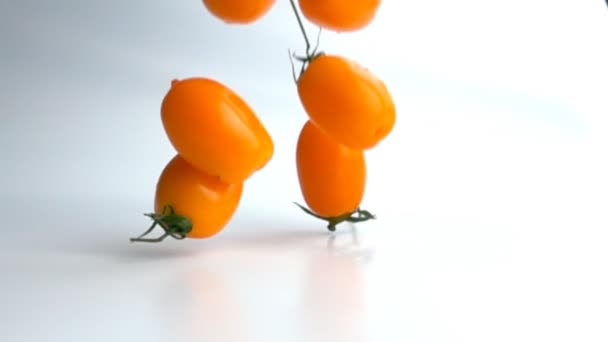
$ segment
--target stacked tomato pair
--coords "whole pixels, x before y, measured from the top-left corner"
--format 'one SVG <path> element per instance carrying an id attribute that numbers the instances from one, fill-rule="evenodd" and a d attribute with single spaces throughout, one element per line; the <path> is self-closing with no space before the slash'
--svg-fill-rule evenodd
<path id="1" fill-rule="evenodd" d="M 366 69 L 355 62 L 344 57 L 333 55 L 320 54 L 311 56 L 306 68 L 297 81 L 297 87 L 300 100 L 309 118 L 301 130 L 296 150 L 299 181 L 303 196 L 310 209 L 300 207 L 313 216 L 327 221 L 329 230 L 335 230 L 336 225 L 342 222 L 360 222 L 374 218 L 373 214 L 359 208 L 364 194 L 366 182 L 366 165 L 364 152 L 377 146 L 393 129 L 396 117 L 395 107 L 389 92 L 383 82 Z"/>
<path id="2" fill-rule="evenodd" d="M 164 128 L 177 154 L 167 165 L 161 174 L 156 187 L 154 213 L 146 214 L 154 222 L 147 231 L 130 241 L 159 242 L 170 236 L 177 239 L 210 237 L 222 230 L 234 215 L 240 202 L 244 182 L 268 163 L 274 152 L 274 142 L 255 112 L 241 96 L 220 81 L 201 77 L 174 80 L 161 105 L 161 115 Z M 308 208 L 298 204 L 305 212 L 328 222 L 328 229 L 333 231 L 340 222 L 361 222 L 375 217 L 370 212 L 360 209 L 366 183 L 365 151 L 375 147 L 391 132 L 395 123 L 395 107 L 390 94 L 383 82 L 366 68 L 345 57 L 312 50 L 294 0 L 290 1 L 306 43 L 306 56 L 293 56 L 302 63 L 299 75 L 293 72 L 299 98 L 308 118 L 301 130 L 296 147 L 296 164 L 300 188 Z M 372 21 L 380 5 L 380 0 L 299 0 L 300 9 L 306 18 L 321 28 L 339 32 L 348 32 L 362 29 Z M 265 16 L 274 5 L 275 0 L 203 0 L 204 7 L 214 16 L 229 24 L 250 24 Z M 155 239 L 146 237 L 157 225 L 165 232 Z"/>
<path id="3" fill-rule="evenodd" d="M 169 236 L 177 239 L 190 238 L 207 238 L 221 231 L 234 215 L 241 199 L 244 183 L 254 172 L 263 168 L 273 156 L 274 144 L 269 134 L 249 104 L 228 86 L 210 78 L 192 78 L 173 81 L 161 104 L 161 118 L 166 134 L 177 153 L 163 170 L 158 180 L 155 197 L 155 213 L 145 214 L 153 220 L 153 225 L 144 233 L 130 241 L 159 242 Z M 156 226 L 160 226 L 165 233 L 156 238 L 145 238 Z"/>

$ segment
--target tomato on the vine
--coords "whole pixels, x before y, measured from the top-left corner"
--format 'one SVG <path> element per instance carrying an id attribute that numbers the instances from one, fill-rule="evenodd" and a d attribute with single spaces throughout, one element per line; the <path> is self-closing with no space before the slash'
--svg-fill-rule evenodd
<path id="1" fill-rule="evenodd" d="M 301 129 L 296 148 L 296 161 L 299 184 L 304 200 L 312 212 L 323 217 L 337 217 L 342 215 L 349 214 L 358 209 L 363 197 L 366 183 L 366 165 L 363 150 L 352 149 L 339 143 L 324 133 L 314 124 L 309 119 Z"/>
<path id="2" fill-rule="evenodd" d="M 243 191 L 243 183 L 232 184 L 224 183 L 217 177 L 211 176 L 193 167 L 177 154 L 167 164 L 163 170 L 157 182 L 154 203 L 154 213 L 145 214 L 155 222 L 150 229 L 131 241 L 158 242 L 169 236 L 179 239 L 188 238 L 207 238 L 217 234 L 227 225 L 237 210 Z M 159 237 L 150 239 L 145 237 L 156 225 L 160 226 L 165 233 Z"/>
<path id="3" fill-rule="evenodd" d="M 297 81 L 297 88 L 299 97 L 304 108 L 310 119 L 326 133 L 341 143 L 355 149 L 369 149 L 375 146 L 391 132 L 394 126 L 396 118 L 396 109 L 391 95 L 383 81 L 366 68 L 354 61 L 341 56 L 322 54 L 311 60 L 306 69 Z"/>
<path id="4" fill-rule="evenodd" d="M 200 170 L 212 176 L 216 176 L 228 183 L 241 183 L 268 163 L 274 152 L 274 145 L 271 137 L 254 111 L 244 99 L 226 85 L 209 78 L 189 78 L 181 80 L 174 80 L 161 105 L 161 117 L 164 128 L 170 141 L 179 154 L 188 162 Z"/>
<path id="5" fill-rule="evenodd" d="M 202 0 L 205 7 L 212 15 L 226 23 L 231 24 L 250 24 L 260 19 L 266 15 L 274 5 L 276 0 Z"/>
<path id="6" fill-rule="evenodd" d="M 339 32 L 350 32 L 362 29 L 370 24 L 375 17 L 382 0 L 299 0 L 299 5 L 303 15 L 311 22 L 323 28 Z"/>

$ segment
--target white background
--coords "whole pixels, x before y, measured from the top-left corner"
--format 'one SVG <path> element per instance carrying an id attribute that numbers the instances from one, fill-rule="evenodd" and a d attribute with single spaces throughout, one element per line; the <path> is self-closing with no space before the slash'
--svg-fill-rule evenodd
<path id="1" fill-rule="evenodd" d="M 280 0 L 264 19 L 251 26 L 227 26 L 210 16 L 199 1 L 19 1 L 0 3 L 0 190 L 0 211 L 3 233 L 0 242 L 0 335 L 4 341 L 474 341 L 608 341 L 608 63 L 608 9 L 602 0 L 420 1 L 384 1 L 373 24 L 354 34 L 322 33 L 322 50 L 345 55 L 366 65 L 387 83 L 397 106 L 397 124 L 389 137 L 367 154 L 369 176 L 363 207 L 377 214 L 377 220 L 329 234 L 322 223 L 302 213 L 291 201 L 301 201 L 294 160 L 296 137 L 306 118 L 291 79 L 287 48 L 302 52 L 304 45 L 287 1 Z M 248 181 L 237 215 L 223 232 L 209 240 L 166 241 L 159 245 L 130 244 L 128 240 L 150 224 L 142 214 L 151 210 L 156 179 L 174 153 L 160 123 L 159 105 L 173 78 L 212 76 L 231 86 L 252 105 L 272 135 L 277 150 L 268 166 Z M 307 24 L 311 37 L 317 31 Z"/>

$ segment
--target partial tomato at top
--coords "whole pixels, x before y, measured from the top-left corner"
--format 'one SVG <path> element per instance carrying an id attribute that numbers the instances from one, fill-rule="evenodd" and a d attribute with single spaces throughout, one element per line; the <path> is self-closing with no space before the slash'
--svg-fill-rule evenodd
<path id="1" fill-rule="evenodd" d="M 300 187 L 304 200 L 312 212 L 323 217 L 336 217 L 352 213 L 358 208 L 363 198 L 366 181 L 366 165 L 363 151 L 350 148 L 339 143 L 324 133 L 314 124 L 309 119 L 301 129 L 296 148 L 296 160 L 297 170 Z"/>
<path id="2" fill-rule="evenodd" d="M 169 236 L 179 239 L 188 238 L 208 238 L 220 232 L 229 222 L 237 210 L 243 191 L 243 183 L 233 184 L 224 183 L 217 177 L 211 176 L 193 167 L 177 154 L 167 164 L 161 173 L 156 186 L 154 205 L 154 213 L 145 214 L 155 222 L 149 229 L 137 238 L 132 238 L 131 241 L 158 242 Z M 145 238 L 157 224 L 165 233 L 157 238 Z"/>
<path id="3" fill-rule="evenodd" d="M 250 24 L 256 22 L 267 14 L 274 5 L 276 0 L 202 0 L 205 7 L 212 15 L 228 24 Z"/>
<path id="4" fill-rule="evenodd" d="M 312 60 L 297 81 L 297 89 L 300 100 L 309 118 L 326 133 L 341 143 L 351 148 L 367 150 L 375 146 L 387 136 L 393 129 L 396 118 L 396 109 L 391 95 L 384 82 L 370 71 L 354 61 L 341 56 L 322 54 Z"/>
<path id="5" fill-rule="evenodd" d="M 248 103 L 233 90 L 218 81 L 208 78 L 188 78 L 181 80 L 174 80 L 161 105 L 161 117 L 164 128 L 170 141 L 179 154 L 196 168 L 212 176 L 216 176 L 228 183 L 241 183 L 268 163 L 274 152 L 274 145 L 271 137 L 262 123 Z"/>
<path id="6" fill-rule="evenodd" d="M 311 22 L 323 28 L 338 32 L 350 32 L 360 30 L 369 25 L 375 17 L 382 0 L 299 0 L 299 5 L 303 15 Z"/>

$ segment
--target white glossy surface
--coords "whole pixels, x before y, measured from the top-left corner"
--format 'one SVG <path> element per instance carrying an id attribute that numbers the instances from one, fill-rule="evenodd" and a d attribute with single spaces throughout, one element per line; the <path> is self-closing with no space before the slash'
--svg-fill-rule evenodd
<path id="1" fill-rule="evenodd" d="M 23 218 L 26 213 L 17 209 L 20 219 L 9 219 L 5 226 L 22 232 L 5 235 L 1 243 L 3 279 L 1 286 L 3 339 L 7 341 L 201 340 L 224 341 L 376 341 L 395 340 L 422 341 L 605 340 L 608 301 L 606 268 L 606 221 L 599 217 L 570 218 L 559 214 L 560 208 L 551 216 L 530 215 L 517 220 L 495 218 L 426 216 L 409 213 L 361 225 L 355 230 L 343 226 L 337 234 L 326 234 L 316 222 L 296 215 L 252 217 L 249 213 L 240 213 L 229 230 L 208 241 L 168 241 L 162 245 L 130 245 L 125 238 L 144 226 L 137 207 L 123 202 L 54 203 L 45 201 L 32 208 L 37 217 Z"/>
<path id="2" fill-rule="evenodd" d="M 602 2 L 519 0 L 498 3 L 478 0 L 405 2 L 387 1 L 378 23 L 356 36 L 323 35 L 324 48 L 355 56 L 379 73 L 392 89 L 399 112 L 393 135 L 368 154 L 369 179 L 363 207 L 377 214 L 378 220 L 328 233 L 322 223 L 301 213 L 291 202 L 301 200 L 294 168 L 293 148 L 304 118 L 290 79 L 287 47 L 301 51 L 302 43 L 286 2 L 282 0 L 266 21 L 247 29 L 226 28 L 207 17 L 199 2 L 161 2 L 127 1 L 44 3 L 27 0 L 0 5 L 1 99 L 0 215 L 3 229 L 0 247 L 0 341 L 415 341 L 534 341 L 608 341 L 608 167 L 607 148 L 608 12 Z M 141 214 L 150 210 L 155 180 L 173 152 L 159 122 L 158 107 L 171 79 L 196 74 L 218 77 L 237 89 L 255 106 L 277 144 L 272 162 L 247 183 L 240 209 L 226 231 L 207 241 L 168 241 L 159 245 L 130 244 L 128 240 L 150 224 Z M 400 43 L 376 37 L 404 28 Z"/>

